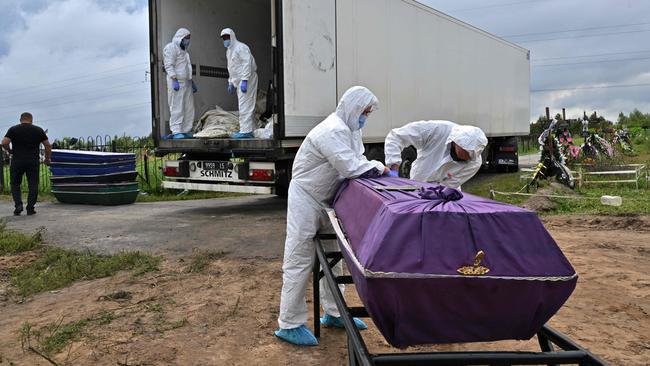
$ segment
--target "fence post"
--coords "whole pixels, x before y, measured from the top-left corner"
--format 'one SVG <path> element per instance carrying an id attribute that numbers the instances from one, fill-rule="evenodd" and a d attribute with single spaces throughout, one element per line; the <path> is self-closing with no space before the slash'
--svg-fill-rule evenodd
<path id="1" fill-rule="evenodd" d="M 145 151 L 143 155 L 144 162 L 144 166 L 145 180 L 146 182 L 150 189 L 151 187 L 149 173 L 149 168 L 148 155 L 146 151 Z"/>
<path id="2" fill-rule="evenodd" d="M 582 166 L 580 166 L 578 171 L 579 179 L 579 187 L 577 188 L 581 189 L 584 183 L 585 184 L 587 183 L 583 180 L 587 178 L 586 177 L 583 173 L 583 170 Z"/>
<path id="3" fill-rule="evenodd" d="M 0 192 L 4 193 L 5 184 L 4 173 L 4 149 L 0 147 Z"/>

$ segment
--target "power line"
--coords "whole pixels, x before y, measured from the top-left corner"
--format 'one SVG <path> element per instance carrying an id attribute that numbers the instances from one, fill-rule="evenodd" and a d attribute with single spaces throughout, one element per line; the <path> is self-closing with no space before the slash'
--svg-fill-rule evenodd
<path id="1" fill-rule="evenodd" d="M 545 41 L 562 40 L 566 39 L 585 38 L 604 36 L 633 33 L 646 32 L 650 31 L 650 29 L 646 29 L 642 30 L 638 30 L 624 31 L 618 32 L 604 33 L 589 35 L 580 35 L 563 37 L 553 38 L 549 38 L 530 40 L 525 40 L 515 41 L 518 43 L 529 43 Z"/>
<path id="2" fill-rule="evenodd" d="M 583 58 L 590 57 L 594 57 L 607 56 L 618 55 L 633 54 L 646 53 L 650 52 L 650 50 L 645 50 L 641 51 L 633 51 L 619 52 L 609 53 L 595 54 L 585 55 L 567 56 L 561 57 L 539 58 L 535 58 L 532 60 L 533 62 L 538 61 L 556 60 L 567 59 Z"/>
<path id="3" fill-rule="evenodd" d="M 67 116 L 54 118 L 53 119 L 37 120 L 34 122 L 37 124 L 42 124 L 40 123 L 66 119 L 80 117 L 91 115 L 95 115 L 98 113 L 102 113 L 103 115 L 110 114 L 115 114 L 115 113 L 137 109 L 145 105 L 152 104 L 149 102 L 144 103 L 129 105 L 122 107 L 118 107 L 110 109 L 97 111 L 91 113 L 87 113 Z M 13 126 L 19 124 L 17 121 L 16 123 L 8 125 L 0 126 L 0 128 L 5 128 Z"/>
<path id="4" fill-rule="evenodd" d="M 142 103 L 115 107 L 110 109 L 93 111 L 93 112 L 74 115 L 71 115 L 54 118 L 47 119 L 35 121 L 36 123 L 40 123 L 66 119 L 79 117 L 92 115 L 96 115 L 99 113 L 107 114 L 110 113 L 115 113 L 124 111 L 138 108 L 142 106 L 151 104 L 151 102 L 145 102 L 147 103 Z"/>
<path id="5" fill-rule="evenodd" d="M 568 88 L 564 88 L 542 89 L 532 90 L 529 92 L 534 93 L 540 92 L 561 91 L 584 90 L 597 89 L 621 88 L 634 87 L 641 87 L 650 86 L 650 83 L 640 83 L 638 84 L 627 84 L 611 85 L 607 85 L 597 86 L 599 85 L 591 86 L 580 87 Z"/>
<path id="6" fill-rule="evenodd" d="M 537 67 L 544 67 L 561 66 L 576 65 L 585 64 L 608 63 L 612 62 L 631 61 L 647 60 L 650 59 L 650 57 L 641 57 L 637 58 L 633 58 L 619 59 L 608 60 L 586 61 L 582 62 L 566 63 L 541 64 L 534 65 L 536 64 L 534 64 L 530 66 Z"/>
<path id="7" fill-rule="evenodd" d="M 115 78 L 120 75 L 124 75 L 129 74 L 136 72 L 140 72 L 140 70 L 134 70 L 132 71 L 124 72 L 109 76 L 98 78 L 86 80 L 76 81 L 70 85 L 66 85 L 69 83 L 61 83 L 49 87 L 45 87 L 35 91 L 26 91 L 19 93 L 14 94 L 10 96 L 4 98 L 12 98 L 18 96 L 29 94 L 35 94 L 40 93 L 44 91 L 49 91 L 55 89 L 60 89 L 64 87 L 69 87 L 88 83 L 108 79 Z"/>
<path id="8" fill-rule="evenodd" d="M 34 104 L 63 98 L 67 98 L 79 95 L 86 95 L 89 93 L 93 93 L 102 91 L 118 89 L 144 83 L 142 82 L 137 82 L 135 83 L 129 83 L 102 89 L 97 89 L 83 92 L 79 93 L 64 95 L 46 99 L 35 100 L 19 104 L 0 106 L 0 109 L 4 109 L 13 108 L 25 105 L 30 105 Z"/>
<path id="9" fill-rule="evenodd" d="M 448 12 L 464 12 L 485 9 L 492 8 L 505 7 L 509 6 L 518 5 L 543 1 L 548 1 L 546 0 L 528 0 L 526 1 L 522 1 L 509 3 L 497 4 L 490 5 L 486 6 L 470 8 L 458 9 L 449 10 Z"/>
<path id="10" fill-rule="evenodd" d="M 68 102 L 60 103 L 46 104 L 42 105 L 38 105 L 38 108 L 45 107 L 51 107 L 64 106 L 71 105 L 83 102 L 85 102 L 102 99 L 115 96 L 129 94 L 136 92 L 141 92 L 145 90 L 131 90 L 129 91 L 116 93 L 90 98 L 76 100 Z M 8 117 L 11 115 L 7 114 L 6 116 Z"/>
<path id="11" fill-rule="evenodd" d="M 71 81 L 78 80 L 94 76 L 108 73 L 112 73 L 112 72 L 143 65 L 148 63 L 139 63 L 135 64 L 127 65 L 117 68 L 100 72 L 87 74 L 80 76 L 71 78 L 67 78 L 62 80 L 52 81 L 47 83 L 39 84 L 21 88 L 15 89 L 10 92 L 0 93 L 0 96 L 7 94 L 14 94 L 23 90 L 30 91 L 30 92 L 35 88 L 55 84 L 66 84 Z"/>
<path id="12" fill-rule="evenodd" d="M 582 28 L 571 29 L 559 31 L 541 32 L 532 33 L 528 33 L 513 35 L 504 35 L 499 37 L 509 38 L 522 37 L 536 35 L 555 34 L 560 33 L 575 32 L 580 31 L 595 30 L 616 28 L 625 27 L 630 27 L 637 26 L 646 25 L 650 24 L 650 22 L 646 22 L 642 23 L 636 23 L 615 25 L 594 27 Z"/>

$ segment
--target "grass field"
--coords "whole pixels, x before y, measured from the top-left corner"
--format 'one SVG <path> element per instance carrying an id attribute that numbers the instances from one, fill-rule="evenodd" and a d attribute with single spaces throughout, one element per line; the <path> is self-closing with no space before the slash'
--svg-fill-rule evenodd
<path id="1" fill-rule="evenodd" d="M 7 228 L 4 223 L 0 223 L 0 256 L 31 252 L 35 253 L 36 259 L 23 266 L 10 271 L 12 290 L 15 295 L 25 297 L 41 292 L 53 290 L 64 287 L 78 280 L 86 280 L 111 276 L 120 270 L 131 270 L 136 275 L 157 270 L 162 258 L 138 252 L 125 252 L 113 255 L 100 255 L 87 251 L 76 251 L 43 245 L 40 232 L 28 235 Z"/>
<path id="2" fill-rule="evenodd" d="M 564 198 L 549 198 L 555 205 L 554 209 L 544 214 L 588 213 L 593 214 L 627 214 L 650 213 L 650 190 L 648 181 L 643 176 L 639 181 L 640 189 L 636 190 L 633 183 L 621 183 L 605 184 L 597 186 L 592 185 L 576 188 L 575 193 L 582 199 Z M 526 183 L 519 178 L 523 175 L 532 173 L 519 172 L 508 174 L 479 174 L 469 182 L 463 185 L 463 191 L 489 198 L 490 187 L 496 191 L 507 192 L 518 192 Z M 650 140 L 634 144 L 635 154 L 631 156 L 624 156 L 618 163 L 630 164 L 635 163 L 646 164 L 646 172 L 650 165 Z M 604 195 L 621 196 L 624 203 L 618 207 L 602 205 L 599 198 Z M 494 198 L 503 202 L 519 205 L 529 198 L 522 196 L 508 196 L 498 195 Z M 566 195 L 566 192 L 555 189 L 550 189 L 550 193 L 554 195 Z M 542 182 L 542 188 L 548 186 L 550 180 Z M 530 193 L 535 193 L 535 189 L 531 188 Z"/>

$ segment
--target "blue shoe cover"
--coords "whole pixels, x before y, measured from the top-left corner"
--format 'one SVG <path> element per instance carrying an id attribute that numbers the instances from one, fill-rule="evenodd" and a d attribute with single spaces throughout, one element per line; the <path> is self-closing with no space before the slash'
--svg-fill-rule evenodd
<path id="1" fill-rule="evenodd" d="M 325 316 L 321 318 L 321 324 L 327 327 L 332 327 L 344 329 L 344 324 L 341 317 L 335 317 L 325 313 Z M 365 330 L 369 328 L 361 319 L 357 318 L 353 318 L 354 323 L 359 330 Z"/>
<path id="2" fill-rule="evenodd" d="M 182 133 L 172 134 L 172 139 L 182 139 L 187 138 L 184 136 L 186 135 Z"/>
<path id="3" fill-rule="evenodd" d="M 252 132 L 246 133 L 238 132 L 233 134 L 232 134 L 231 138 L 236 139 L 250 139 L 254 138 L 254 136 Z"/>
<path id="4" fill-rule="evenodd" d="M 290 329 L 279 329 L 274 332 L 275 336 L 287 342 L 295 345 L 304 346 L 314 346 L 318 345 L 318 341 L 310 330 L 304 325 L 300 326 L 301 327 Z"/>
<path id="5" fill-rule="evenodd" d="M 191 133 L 185 133 L 184 136 L 184 138 L 190 139 L 193 138 L 193 134 Z"/>

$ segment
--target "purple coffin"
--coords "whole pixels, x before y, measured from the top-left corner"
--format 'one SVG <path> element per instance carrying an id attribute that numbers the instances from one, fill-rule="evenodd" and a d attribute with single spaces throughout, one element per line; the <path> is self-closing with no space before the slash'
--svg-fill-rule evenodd
<path id="1" fill-rule="evenodd" d="M 490 341 L 508 339 L 530 339 L 556 313 L 569 297 L 576 286 L 577 274 L 534 212 L 510 205 L 429 184 L 399 178 L 354 179 L 343 184 L 334 202 L 335 226 L 340 225 L 338 233 L 343 254 L 361 299 L 377 327 L 391 345 L 401 348 L 421 344 Z M 378 189 L 382 186 L 422 186 L 422 190 L 403 191 Z M 474 269 L 488 272 L 481 275 L 471 274 Z M 480 250 L 484 255 L 479 264 L 476 260 Z"/>

